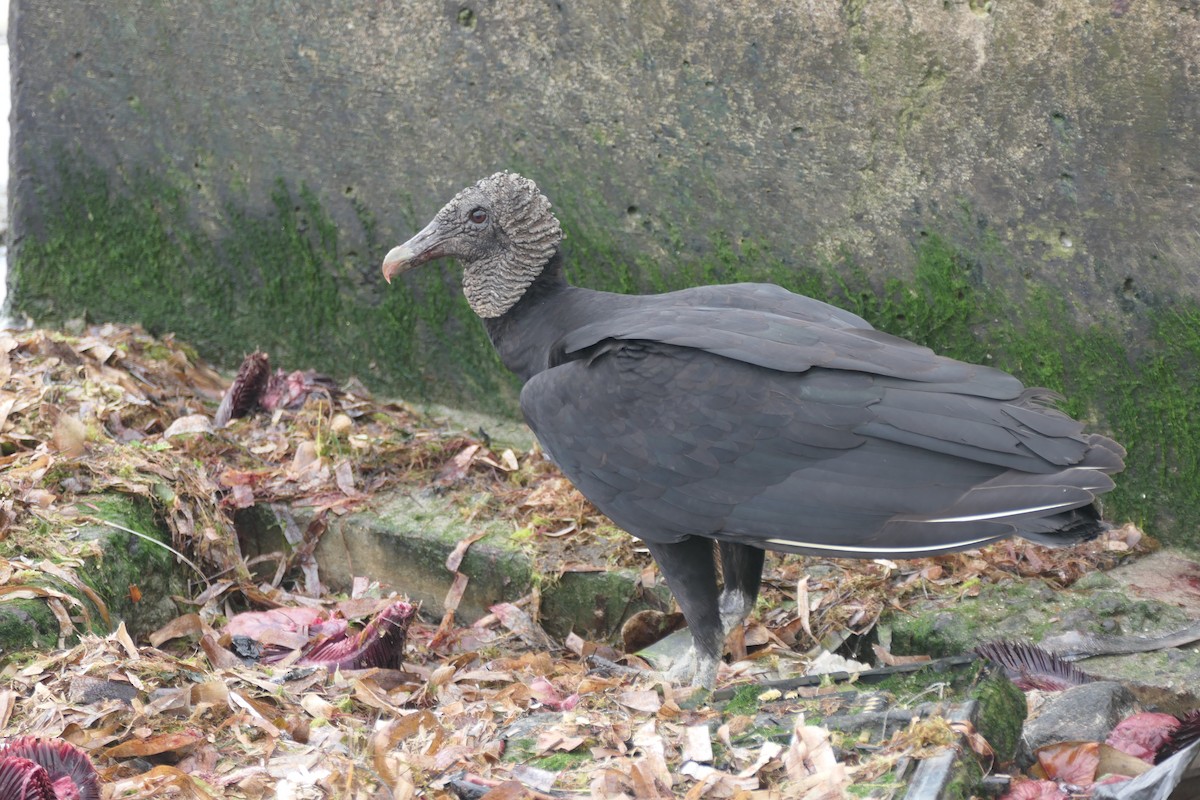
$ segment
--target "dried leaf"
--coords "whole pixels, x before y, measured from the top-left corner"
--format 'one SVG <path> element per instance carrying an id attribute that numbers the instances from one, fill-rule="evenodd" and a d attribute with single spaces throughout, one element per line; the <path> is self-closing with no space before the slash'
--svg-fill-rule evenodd
<path id="1" fill-rule="evenodd" d="M 101 596 L 96 591 L 77 575 L 59 565 L 44 559 L 37 564 L 38 569 L 54 577 L 72 587 L 83 594 L 97 609 L 106 627 L 111 625 L 111 618 L 106 604 Z M 87 620 L 86 607 L 80 606 Z"/>
<path id="2" fill-rule="evenodd" d="M 763 743 L 754 761 L 747 767 L 741 770 L 738 774 L 741 777 L 757 776 L 766 766 L 774 761 L 784 753 L 784 747 L 777 742 L 769 741 Z"/>
<path id="3" fill-rule="evenodd" d="M 169 439 L 175 436 L 183 435 L 211 433 L 213 429 L 212 424 L 207 416 L 200 414 L 195 414 L 179 418 L 172 422 L 163 434 L 163 439 Z"/>
<path id="4" fill-rule="evenodd" d="M 1006 794 L 1002 796 L 1001 800 L 1069 800 L 1070 796 L 1056 782 L 1047 780 L 1023 780 L 1015 783 Z"/>
<path id="5" fill-rule="evenodd" d="M 1096 781 L 1100 745 L 1096 742 L 1065 742 L 1043 746 L 1034 753 L 1041 771 L 1046 778 L 1080 786 L 1089 786 Z"/>
<path id="6" fill-rule="evenodd" d="M 711 733 L 708 725 L 701 724 L 687 726 L 684 730 L 684 744 L 682 749 L 681 758 L 685 762 L 690 761 L 708 763 L 713 762 L 713 753 L 711 741 Z"/>
<path id="7" fill-rule="evenodd" d="M 964 737 L 967 741 L 969 747 L 976 753 L 988 759 L 994 759 L 995 751 L 983 736 L 977 731 L 972 723 L 968 721 L 956 721 L 949 723 L 950 728 Z"/>
<path id="8" fill-rule="evenodd" d="M 203 634 L 200 640 L 201 647 L 213 668 L 218 670 L 235 668 L 241 666 L 241 661 L 233 654 L 220 645 L 216 636 L 212 634 Z"/>
<path id="9" fill-rule="evenodd" d="M 516 634 L 525 642 L 536 649 L 547 651 L 555 648 L 555 643 L 533 619 L 530 615 L 512 603 L 499 603 L 489 608 L 498 617 L 503 625 Z"/>
<path id="10" fill-rule="evenodd" d="M 511 774 L 525 786 L 543 792 L 550 792 L 559 776 L 555 772 L 523 764 L 517 764 L 512 767 Z"/>
<path id="11" fill-rule="evenodd" d="M 1172 735 L 1180 725 L 1179 719 L 1169 714 L 1154 712 L 1142 712 L 1130 716 L 1120 722 L 1110 733 L 1106 740 L 1106 744 L 1122 752 L 1133 756 L 1150 764 L 1154 764 L 1157 753 L 1172 739 Z M 1133 777 L 1134 773 L 1124 771 L 1119 773 Z"/>
<path id="12" fill-rule="evenodd" d="M 561 711 L 568 711 L 573 709 L 578 705 L 580 698 L 578 694 L 572 694 L 564 697 L 560 691 L 546 678 L 539 676 L 532 680 L 529 686 L 533 697 L 540 703 L 548 708 Z"/>
<path id="13" fill-rule="evenodd" d="M 1107 744 L 1101 744 L 1099 748 L 1099 761 L 1096 771 L 1097 776 L 1117 775 L 1129 778 L 1135 777 L 1153 768 L 1153 762 L 1128 753 Z"/>
<path id="14" fill-rule="evenodd" d="M 316 444 L 308 439 L 298 444 L 291 464 L 291 471 L 293 475 L 299 475 L 305 472 L 314 465 L 319 465 L 320 460 Z"/>
<path id="15" fill-rule="evenodd" d="M 792 737 L 783 759 L 789 780 L 814 796 L 833 791 L 840 792 L 851 782 L 843 764 L 839 763 L 833 752 L 828 731 L 820 727 L 807 725 L 803 714 L 799 714 L 794 725 Z"/>
<path id="16" fill-rule="evenodd" d="M 473 460 L 482 445 L 472 444 L 465 447 L 444 466 L 435 479 L 434 483 L 441 486 L 449 486 L 461 482 L 466 476 Z"/>
<path id="17" fill-rule="evenodd" d="M 17 694 L 9 689 L 0 690 L 0 731 L 8 727 L 17 698 Z"/>
<path id="18" fill-rule="evenodd" d="M 654 720 L 650 720 L 639 727 L 634 733 L 632 739 L 634 745 L 642 754 L 642 758 L 635 764 L 636 774 L 640 776 L 641 781 L 635 781 L 635 786 L 640 782 L 644 796 L 651 797 L 665 796 L 672 797 L 669 791 L 674 781 L 665 757 L 665 745 Z"/>
<path id="19" fill-rule="evenodd" d="M 537 737 L 534 748 L 535 754 L 542 755 L 554 751 L 570 752 L 578 748 L 586 741 L 584 737 L 576 735 L 568 735 L 561 731 L 554 729 L 542 731 Z"/>
<path id="20" fill-rule="evenodd" d="M 9 415 L 16 402 L 17 397 L 6 392 L 0 391 L 0 431 L 4 430 Z M 5 353 L 0 359 L 8 360 Z M 5 380 L 0 380 L 1 385 Z"/>
<path id="21" fill-rule="evenodd" d="M 616 698 L 620 704 L 639 712 L 653 714 L 658 712 L 662 706 L 662 699 L 655 690 L 629 690 L 618 694 Z"/>
<path id="22" fill-rule="evenodd" d="M 142 774 L 116 782 L 112 787 L 113 797 L 133 797 L 142 798 L 177 797 L 183 800 L 212 800 L 212 795 L 206 791 L 198 781 L 175 767 L 164 765 L 159 765 Z"/>
<path id="23" fill-rule="evenodd" d="M 931 657 L 927 655 L 896 656 L 890 653 L 890 651 L 881 645 L 873 643 L 872 647 L 877 659 L 886 666 L 893 666 L 927 662 L 931 661 Z"/>
<path id="24" fill-rule="evenodd" d="M 490 789 L 480 796 L 480 800 L 529 800 L 532 796 L 530 792 L 521 782 L 514 780 L 510 780 L 502 783 Z"/>
<path id="25" fill-rule="evenodd" d="M 802 629 L 811 641 L 816 639 L 812 632 L 810 615 L 811 613 L 808 586 L 808 576 L 804 575 L 797 583 L 796 597 L 797 611 L 798 618 Z"/>
<path id="26" fill-rule="evenodd" d="M 53 444 L 56 451 L 67 458 L 76 458 L 82 456 L 85 451 L 87 432 L 85 425 L 77 418 L 67 413 L 60 413 L 54 427 L 53 434 Z"/>
<path id="27" fill-rule="evenodd" d="M 367 707 L 393 714 L 400 713 L 400 708 L 393 703 L 387 692 L 382 689 L 375 681 L 368 679 L 357 679 L 352 682 L 355 699 Z"/>
<path id="28" fill-rule="evenodd" d="M 335 481 L 338 488 L 346 495 L 354 498 L 362 493 L 357 489 L 352 463 L 346 460 L 337 461 L 334 470 Z"/>
<path id="29" fill-rule="evenodd" d="M 489 535 L 490 531 L 482 529 L 475 533 L 458 541 L 455 547 L 447 558 L 445 565 L 447 570 L 453 573 L 457 573 L 464 557 L 472 544 Z"/>
<path id="30" fill-rule="evenodd" d="M 143 757 L 171 752 L 180 753 L 188 750 L 204 740 L 203 735 L 194 731 L 157 735 L 139 740 L 131 740 L 110 748 L 104 753 L 108 758 L 122 758 Z"/>

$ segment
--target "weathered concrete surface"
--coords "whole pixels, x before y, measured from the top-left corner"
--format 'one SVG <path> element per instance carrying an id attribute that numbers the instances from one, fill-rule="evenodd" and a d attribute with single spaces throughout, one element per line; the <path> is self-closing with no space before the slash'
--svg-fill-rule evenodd
<path id="1" fill-rule="evenodd" d="M 1200 518 L 1200 394 L 1193 385 L 1200 347 L 1200 0 L 1063 0 L 1059 2 L 861 2 L 828 3 L 409 0 L 259 3 L 165 0 L 13 0 L 12 296 L 16 311 L 45 321 L 79 316 L 140 321 L 156 332 L 171 330 L 230 365 L 257 346 L 288 367 L 316 367 L 417 396 L 512 411 L 514 391 L 458 293 L 454 270 L 429 269 L 401 286 L 382 286 L 378 260 L 462 186 L 498 168 L 519 169 L 539 181 L 563 217 L 573 277 L 593 287 L 643 292 L 701 281 L 767 279 L 804 289 L 821 272 L 829 295 L 903 335 L 933 338 L 946 318 L 955 324 L 932 343 L 958 356 L 983 358 L 1078 399 L 1074 409 L 1131 446 L 1130 468 L 1112 497 L 1117 513 L 1189 543 Z M 933 241 L 952 273 L 947 280 L 921 279 L 923 246 Z M 885 277 L 897 279 L 869 309 Z M 928 321 L 910 312 L 923 306 L 936 310 Z"/>
<path id="2" fill-rule="evenodd" d="M 889 620 L 893 652 L 945 655 L 967 652 L 982 642 L 1001 640 L 1037 642 L 1073 631 L 1107 640 L 1121 636 L 1157 638 L 1178 632 L 1200 620 L 1200 563 L 1181 551 L 1163 550 L 1104 573 L 1090 574 L 1066 589 L 1056 589 L 1039 581 L 1015 579 L 1011 584 L 986 586 L 979 595 L 954 602 L 931 600 L 910 614 L 896 615 Z M 1195 707 L 1200 698 L 1200 644 L 1193 642 L 1150 652 L 1093 657 L 1080 660 L 1075 665 L 1093 677 L 1118 682 L 1130 689 L 1143 705 L 1181 714 Z M 1172 576 L 1173 582 L 1162 581 L 1160 576 Z"/>
<path id="3" fill-rule="evenodd" d="M 503 522 L 464 523 L 461 509 L 434 494 L 399 491 L 380 496 L 370 509 L 332 518 L 314 553 L 323 583 L 334 591 L 349 591 L 355 577 L 364 576 L 379 582 L 384 593 L 396 591 L 422 606 L 425 616 L 440 617 L 455 575 L 446 568 L 447 559 L 463 539 L 487 532 L 482 538 L 470 545 L 458 569 L 468 580 L 456 613 L 460 622 L 471 623 L 486 614 L 492 605 L 521 598 L 537 585 L 541 596 L 540 621 L 552 635 L 562 638 L 572 631 L 586 637 L 605 640 L 615 637 L 627 617 L 645 609 L 665 610 L 671 598 L 663 584 L 653 591 L 641 588 L 633 571 L 616 569 L 548 575 L 540 572 L 533 553 L 510 540 L 511 528 Z M 237 522 L 244 552 L 247 556 L 287 550 L 276 513 L 268 507 L 257 507 L 239 515 Z M 307 509 L 295 509 L 297 524 L 305 528 L 312 517 Z"/>

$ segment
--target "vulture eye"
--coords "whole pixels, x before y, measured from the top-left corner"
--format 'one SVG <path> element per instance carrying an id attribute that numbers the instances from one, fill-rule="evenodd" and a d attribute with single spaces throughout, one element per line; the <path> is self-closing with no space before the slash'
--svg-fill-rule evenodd
<path id="1" fill-rule="evenodd" d="M 470 211 L 468 217 L 471 222 L 475 224 L 482 224 L 487 221 L 488 217 L 487 211 L 481 207 L 477 207 Z"/>

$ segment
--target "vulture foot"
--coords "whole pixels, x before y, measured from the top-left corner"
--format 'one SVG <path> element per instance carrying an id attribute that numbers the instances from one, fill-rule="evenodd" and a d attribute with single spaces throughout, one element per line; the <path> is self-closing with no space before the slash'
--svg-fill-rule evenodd
<path id="1" fill-rule="evenodd" d="M 719 609 L 722 628 L 722 635 L 723 639 L 742 625 L 752 609 L 755 600 L 743 592 L 726 590 L 721 593 L 719 600 Z"/>
<path id="2" fill-rule="evenodd" d="M 693 686 L 711 690 L 715 687 L 719 660 L 711 657 L 697 656 L 696 648 L 690 647 L 687 652 L 672 665 L 665 673 L 665 678 L 672 683 L 679 685 L 685 685 L 689 683 Z"/>

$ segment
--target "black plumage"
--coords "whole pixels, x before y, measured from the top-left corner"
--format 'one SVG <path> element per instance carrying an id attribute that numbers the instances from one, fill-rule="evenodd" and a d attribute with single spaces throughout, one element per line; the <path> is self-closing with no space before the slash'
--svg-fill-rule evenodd
<path id="1" fill-rule="evenodd" d="M 1123 467 L 1123 448 L 1056 410 L 1051 392 L 1026 388 L 1008 373 L 939 356 L 926 348 L 873 329 L 866 321 L 842 309 L 765 284 L 710 286 L 651 296 L 618 295 L 570 286 L 564 278 L 559 223 L 531 180 L 500 172 L 459 193 L 422 232 L 386 255 L 383 269 L 386 278 L 440 256 L 456 256 L 464 267 L 464 292 L 506 365 L 522 378 L 521 407 L 544 449 L 576 486 L 618 525 L 647 543 L 692 629 L 696 658 L 672 673 L 711 686 L 725 635 L 743 620 L 757 597 L 765 549 L 848 557 L 918 557 L 972 548 L 1012 534 L 1055 545 L 1091 537 L 1104 528 L 1093 502 Z M 712 541 L 717 541 L 726 586 L 718 596 Z"/>

